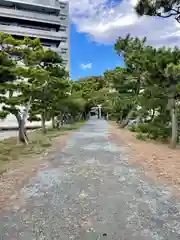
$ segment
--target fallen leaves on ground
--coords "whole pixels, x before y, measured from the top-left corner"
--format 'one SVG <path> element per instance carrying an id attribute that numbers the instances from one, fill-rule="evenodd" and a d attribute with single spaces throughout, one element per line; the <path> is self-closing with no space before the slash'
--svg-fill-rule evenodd
<path id="1" fill-rule="evenodd" d="M 110 127 L 110 138 L 118 144 L 124 145 L 128 146 L 129 158 L 129 162 L 139 164 L 144 172 L 150 177 L 154 179 L 162 182 L 174 187 L 175 189 L 179 191 L 180 187 L 180 148 L 174 149 L 169 149 L 168 145 L 155 142 L 147 141 L 143 141 L 136 139 L 136 135 L 126 129 L 119 129 L 117 125 L 113 124 Z"/>

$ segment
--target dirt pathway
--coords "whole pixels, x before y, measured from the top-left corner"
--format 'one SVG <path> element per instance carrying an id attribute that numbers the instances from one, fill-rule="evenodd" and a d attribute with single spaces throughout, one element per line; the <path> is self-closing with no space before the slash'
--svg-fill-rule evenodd
<path id="1" fill-rule="evenodd" d="M 35 176 L 30 178 L 27 184 L 21 189 L 18 201 L 14 201 L 13 207 L 8 211 L 0 213 L 0 231 L 2 240 L 20 240 L 45 239 L 49 240 L 53 239 L 62 240 L 76 239 L 83 240 L 108 239 L 121 240 L 150 240 L 154 239 L 163 240 L 176 240 L 180 239 L 180 203 L 171 195 L 171 190 L 162 185 L 157 185 L 142 175 L 137 165 L 131 165 L 127 162 L 128 157 L 126 149 L 122 146 L 117 146 L 108 136 L 108 125 L 106 121 L 100 120 L 90 121 L 86 124 L 78 131 L 72 134 L 66 146 L 61 151 L 57 151 L 49 161 L 49 166 L 44 169 L 40 169 Z"/>
<path id="2" fill-rule="evenodd" d="M 172 149 L 168 147 L 168 144 L 162 143 L 155 141 L 144 141 L 136 139 L 136 133 L 128 131 L 128 129 L 120 129 L 113 121 L 109 128 L 110 135 L 109 139 L 117 144 L 121 146 L 126 146 L 129 157 L 128 158 L 128 162 L 131 164 L 138 164 L 144 174 L 149 177 L 153 179 L 157 182 L 165 184 L 173 188 L 174 189 L 174 193 L 180 197 L 180 148 L 178 145 L 176 149 Z"/>

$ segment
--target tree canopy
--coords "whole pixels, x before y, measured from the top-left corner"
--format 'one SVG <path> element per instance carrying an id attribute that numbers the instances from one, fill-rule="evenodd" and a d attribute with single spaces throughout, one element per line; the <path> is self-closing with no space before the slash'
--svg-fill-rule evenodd
<path id="1" fill-rule="evenodd" d="M 178 139 L 178 129 L 177 125 L 179 120 L 179 90 L 180 82 L 178 76 L 180 51 L 177 47 L 173 48 L 167 48 L 163 47 L 158 49 L 146 45 L 146 39 L 133 38 L 128 35 L 124 38 L 119 38 L 116 42 L 114 48 L 118 55 L 123 54 L 125 59 L 126 67 L 125 69 L 117 68 L 109 72 L 105 72 L 105 78 L 109 81 L 113 82 L 114 87 L 119 94 L 118 100 L 119 104 L 117 110 L 119 112 L 119 116 L 118 120 L 121 127 L 125 127 L 131 119 L 136 119 L 139 123 L 137 130 L 144 133 L 143 137 L 146 137 L 154 139 L 159 138 L 166 140 L 171 137 L 171 146 L 174 147 Z"/>
<path id="2" fill-rule="evenodd" d="M 139 16 L 147 15 L 152 16 L 156 16 L 164 18 L 174 17 L 177 21 L 178 22 L 180 23 L 180 1 L 178 0 L 139 0 L 135 8 L 136 11 Z"/>
<path id="3" fill-rule="evenodd" d="M 121 128 L 128 127 L 132 131 L 137 132 L 137 137 L 141 139 L 156 139 L 170 142 L 171 147 L 175 147 L 179 139 L 180 107 L 180 51 L 178 47 L 171 48 L 163 47 L 159 48 L 155 48 L 146 44 L 146 38 L 141 39 L 132 37 L 128 34 L 125 38 L 119 37 L 114 45 L 114 50 L 119 56 L 123 55 L 126 67 L 117 67 L 113 69 L 105 71 L 102 76 L 91 76 L 73 81 L 69 80 L 69 74 L 65 69 L 61 57 L 51 50 L 45 50 L 38 39 L 33 40 L 26 38 L 20 41 L 7 34 L 0 34 L 1 49 L 0 52 L 0 101 L 2 108 L 0 112 L 0 117 L 5 119 L 10 112 L 16 116 L 19 127 L 19 140 L 23 142 L 28 142 L 26 131 L 26 121 L 27 117 L 31 121 L 40 120 L 42 124 L 42 129 L 45 134 L 46 130 L 46 121 L 52 120 L 52 128 L 58 127 L 65 122 L 72 122 L 87 118 L 91 108 L 101 104 L 103 116 L 116 120 Z M 131 125 L 134 120 L 135 124 Z"/>
<path id="4" fill-rule="evenodd" d="M 137 132 L 137 137 L 143 139 L 147 138 L 154 139 L 158 139 L 164 141 L 170 141 L 171 147 L 175 147 L 179 138 L 179 130 L 178 126 L 180 118 L 179 104 L 180 98 L 180 82 L 179 78 L 180 56 L 180 51 L 178 47 L 170 48 L 162 47 L 157 49 L 147 45 L 145 39 L 134 38 L 128 35 L 125 38 L 119 37 L 114 46 L 115 51 L 119 56 L 123 55 L 126 67 L 125 68 L 117 67 L 114 69 L 105 71 L 103 76 L 97 76 L 81 79 L 75 83 L 76 89 L 85 100 L 89 110 L 91 106 L 96 106 L 102 103 L 103 115 L 116 120 L 121 128 L 128 126 L 131 130 Z M 130 125 L 134 120 L 137 124 Z"/>
<path id="5" fill-rule="evenodd" d="M 0 110 L 0 118 L 5 119 L 9 114 L 13 114 L 16 117 L 19 128 L 19 140 L 27 144 L 28 143 L 28 139 L 26 131 L 26 120 L 32 121 L 36 120 L 37 121 L 41 120 L 42 124 L 42 129 L 45 134 L 46 130 L 46 121 L 52 119 L 53 128 L 59 124 L 55 124 L 63 113 L 67 116 L 71 116 L 71 120 L 75 118 L 78 113 L 75 109 L 78 106 L 83 112 L 83 106 L 79 107 L 81 103 L 77 102 L 77 97 L 75 100 L 71 95 L 71 87 L 72 83 L 69 79 L 69 74 L 65 69 L 62 58 L 55 52 L 49 49 L 44 49 L 39 40 L 40 39 L 31 39 L 26 37 L 22 40 L 17 40 L 8 34 L 0 33 L 0 98 L 1 109 Z M 69 117 L 65 120 L 69 121 Z"/>

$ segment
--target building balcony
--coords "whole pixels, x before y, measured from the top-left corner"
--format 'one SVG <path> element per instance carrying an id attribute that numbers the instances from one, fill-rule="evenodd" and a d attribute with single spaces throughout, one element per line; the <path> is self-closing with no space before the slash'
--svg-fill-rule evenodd
<path id="1" fill-rule="evenodd" d="M 48 0 L 48 1 L 31 0 L 27 2 L 26 0 L 0 0 L 0 5 L 3 6 L 7 6 L 12 7 L 16 6 L 17 8 L 21 7 L 19 8 L 23 7 L 23 9 L 32 10 L 37 9 L 37 7 L 39 11 L 41 10 L 47 12 L 53 12 L 58 14 L 60 11 L 60 7 L 58 3 L 59 2 L 53 1 L 53 2 Z"/>
<path id="2" fill-rule="evenodd" d="M 26 27 L 13 26 L 9 25 L 0 25 L 0 32 L 4 32 L 10 34 L 10 35 L 21 36 L 26 36 L 43 39 L 48 39 L 52 40 L 63 41 L 67 38 L 67 34 L 63 32 L 61 32 L 47 31 L 38 29 L 30 28 L 27 25 L 27 29 Z"/>
<path id="3" fill-rule="evenodd" d="M 47 13 L 47 14 L 31 12 L 19 10 L 3 8 L 0 7 L 0 16 L 2 17 L 18 19 L 28 20 L 37 22 L 41 22 L 48 23 L 54 25 L 64 25 L 66 21 L 67 20 L 60 20 L 60 17 L 58 16 L 54 16 Z"/>
<path id="4" fill-rule="evenodd" d="M 68 2 L 59 2 L 60 8 L 60 13 L 67 15 L 69 14 L 69 6 Z"/>
<path id="5" fill-rule="evenodd" d="M 61 48 L 64 48 L 69 49 L 69 42 L 68 41 L 66 42 L 61 42 L 59 48 L 59 52 Z"/>

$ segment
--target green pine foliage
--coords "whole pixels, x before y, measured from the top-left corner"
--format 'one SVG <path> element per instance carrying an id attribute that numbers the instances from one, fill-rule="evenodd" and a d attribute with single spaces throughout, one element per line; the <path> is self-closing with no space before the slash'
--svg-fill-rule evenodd
<path id="1" fill-rule="evenodd" d="M 146 39 L 132 38 L 129 34 L 126 37 L 117 39 L 114 48 L 118 55 L 123 55 L 126 64 L 126 68 L 117 68 L 113 70 L 104 72 L 105 80 L 111 83 L 118 93 L 117 107 L 114 110 L 121 127 L 127 126 L 130 120 L 135 119 L 137 120 L 136 125 L 129 127 L 131 131 L 140 133 L 145 134 L 147 138 L 154 139 L 159 139 L 167 142 L 170 138 L 171 147 L 175 147 L 179 138 L 178 122 L 180 117 L 179 112 L 179 106 L 180 96 L 179 92 L 180 88 L 180 61 L 179 63 L 180 55 L 180 51 L 177 47 L 173 48 L 166 48 L 164 47 L 156 49 L 146 44 Z"/>
<path id="2" fill-rule="evenodd" d="M 16 40 L 11 36 L 0 32 L 0 102 L 1 106 L 0 113 L 0 118 L 4 120 L 10 113 L 16 116 L 19 127 L 19 140 L 28 144 L 28 139 L 25 126 L 27 117 L 31 121 L 42 121 L 42 131 L 46 133 L 46 121 L 52 120 L 52 128 L 58 127 L 65 122 L 68 123 L 87 118 L 89 112 L 91 108 L 100 104 L 102 105 L 102 115 L 116 120 L 121 128 L 127 127 L 133 132 L 137 132 L 137 138 L 142 140 L 149 139 L 165 141 L 170 141 L 171 147 L 175 147 L 179 140 L 180 100 L 180 52 L 179 48 L 168 48 L 164 47 L 156 49 L 146 44 L 146 38 L 142 39 L 132 37 L 128 35 L 124 38 L 118 38 L 114 46 L 114 48 L 117 54 L 124 57 L 126 68 L 117 67 L 114 69 L 105 71 L 103 76 L 90 76 L 86 78 L 82 78 L 77 81 L 71 81 L 63 65 L 63 61 L 59 55 L 51 50 L 45 50 L 41 45 L 38 39 L 32 40 L 28 38 L 24 38 L 24 40 Z M 131 123 L 132 120 L 136 120 L 136 123 Z M 24 107 L 23 113 L 20 107 Z"/>
<path id="3" fill-rule="evenodd" d="M 177 22 L 180 23 L 180 1 L 178 0 L 138 0 L 137 5 L 136 3 L 135 9 L 138 15 L 141 16 L 145 15 L 152 16 L 157 16 L 163 18 L 165 18 L 174 17 Z"/>
<path id="4" fill-rule="evenodd" d="M 45 50 L 38 39 L 33 40 L 26 37 L 22 40 L 17 40 L 8 34 L 0 33 L 0 114 L 0 118 L 5 119 L 9 114 L 13 114 L 16 117 L 19 128 L 19 141 L 28 144 L 28 137 L 26 131 L 26 120 L 35 121 L 41 120 L 42 124 L 42 129 L 45 134 L 46 130 L 46 121 L 52 120 L 53 127 L 59 127 L 58 120 L 64 117 L 68 123 L 71 118 L 71 122 L 77 119 L 80 120 L 83 114 L 85 105 L 84 102 L 79 95 L 74 97 L 71 93 L 71 91 L 73 84 L 69 79 L 69 73 L 65 70 L 62 59 L 57 53 L 51 50 Z"/>

